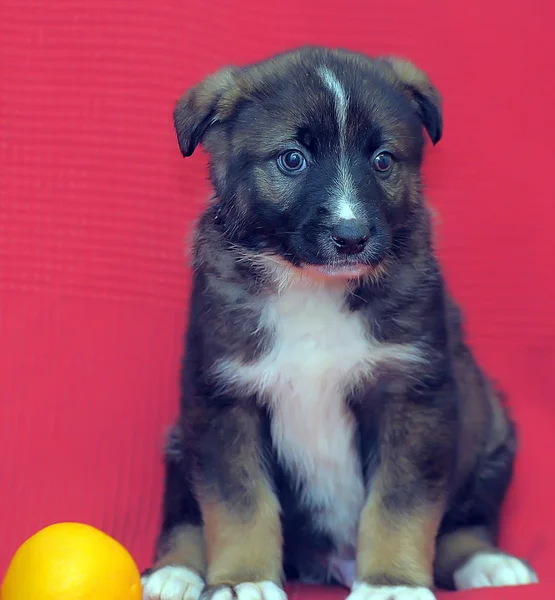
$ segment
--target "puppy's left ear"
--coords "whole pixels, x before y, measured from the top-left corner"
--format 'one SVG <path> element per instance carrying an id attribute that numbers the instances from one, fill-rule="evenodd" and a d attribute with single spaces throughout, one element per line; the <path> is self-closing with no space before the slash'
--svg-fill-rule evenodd
<path id="1" fill-rule="evenodd" d="M 196 86 L 186 92 L 176 105 L 173 112 L 174 124 L 178 140 L 179 147 L 184 157 L 192 155 L 194 151 L 211 125 L 223 119 L 230 110 L 230 106 L 235 98 L 233 92 L 237 70 L 233 68 L 225 68 L 208 77 Z"/>
<path id="2" fill-rule="evenodd" d="M 409 61 L 397 58 L 388 57 L 382 59 L 392 70 L 396 78 L 404 88 L 406 92 L 411 98 L 427 132 L 433 144 L 435 144 L 441 140 L 443 129 L 442 100 L 439 92 L 432 84 L 426 74 Z"/>

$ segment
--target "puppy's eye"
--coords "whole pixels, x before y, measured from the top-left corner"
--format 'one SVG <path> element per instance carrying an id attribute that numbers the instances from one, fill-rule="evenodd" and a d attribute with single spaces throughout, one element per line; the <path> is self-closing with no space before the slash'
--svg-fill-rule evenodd
<path id="1" fill-rule="evenodd" d="M 373 167 L 377 172 L 384 173 L 388 172 L 392 168 L 394 161 L 393 156 L 388 152 L 379 152 L 373 159 Z"/>
<path id="2" fill-rule="evenodd" d="M 287 174 L 295 174 L 303 171 L 306 167 L 306 160 L 304 156 L 300 151 L 294 150 L 289 150 L 278 156 L 277 164 L 282 171 Z"/>

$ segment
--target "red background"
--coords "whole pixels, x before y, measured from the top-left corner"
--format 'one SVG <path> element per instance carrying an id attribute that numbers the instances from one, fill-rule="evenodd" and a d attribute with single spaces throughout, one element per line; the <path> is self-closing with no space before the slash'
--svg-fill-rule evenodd
<path id="1" fill-rule="evenodd" d="M 177 379 L 189 282 L 185 249 L 190 223 L 204 203 L 207 187 L 202 152 L 185 162 L 178 151 L 170 119 L 174 101 L 189 86 L 224 63 L 243 63 L 304 43 L 319 43 L 376 53 L 394 53 L 408 57 L 430 73 L 445 99 L 445 138 L 427 157 L 428 195 L 439 212 L 438 247 L 451 286 L 466 310 L 470 338 L 481 360 L 506 388 L 521 428 L 522 450 L 507 510 L 502 544 L 532 560 L 544 581 L 552 581 L 555 546 L 554 421 L 555 347 L 553 197 L 555 74 L 555 4 L 550 0 L 455 0 L 344 1 L 327 5 L 317 0 L 265 2 L 250 0 L 3 0 L 0 11 L 0 576 L 19 543 L 39 529 L 55 521 L 78 520 L 100 527 L 127 545 L 142 568 L 148 565 L 157 528 L 162 490 L 161 453 L 164 433 L 177 409 Z"/>

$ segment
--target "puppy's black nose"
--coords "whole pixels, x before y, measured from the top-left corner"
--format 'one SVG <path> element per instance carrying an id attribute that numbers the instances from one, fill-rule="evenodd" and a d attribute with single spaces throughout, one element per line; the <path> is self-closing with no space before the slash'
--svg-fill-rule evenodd
<path id="1" fill-rule="evenodd" d="M 338 253 L 345 254 L 357 254 L 362 252 L 366 246 L 368 242 L 370 234 L 370 228 L 363 223 L 355 219 L 350 220 L 342 220 L 333 227 L 331 231 L 331 238 L 336 247 Z"/>

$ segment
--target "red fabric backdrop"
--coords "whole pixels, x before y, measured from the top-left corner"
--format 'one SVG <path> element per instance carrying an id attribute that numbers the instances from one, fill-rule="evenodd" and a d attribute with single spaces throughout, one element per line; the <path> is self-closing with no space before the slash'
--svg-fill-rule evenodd
<path id="1" fill-rule="evenodd" d="M 554 209 L 555 4 L 550 0 L 453 0 L 346 1 L 327 4 L 316 0 L 265 2 L 250 0 L 3 0 L 0 11 L 0 576 L 17 546 L 37 529 L 59 520 L 82 520 L 108 531 L 130 548 L 141 568 L 148 564 L 158 523 L 162 478 L 160 456 L 164 433 L 177 409 L 177 378 L 189 283 L 185 247 L 190 224 L 203 204 L 207 190 L 202 153 L 184 162 L 178 151 L 170 119 L 174 101 L 188 86 L 225 63 L 250 61 L 304 43 L 320 43 L 375 53 L 394 53 L 409 57 L 430 73 L 445 98 L 445 139 L 427 154 L 428 193 L 439 213 L 438 246 L 452 288 L 466 309 L 470 337 L 482 361 L 507 389 L 522 431 L 522 450 L 506 515 L 503 545 L 533 560 L 543 580 L 554 580 L 555 532 L 553 468 L 555 411 Z"/>

